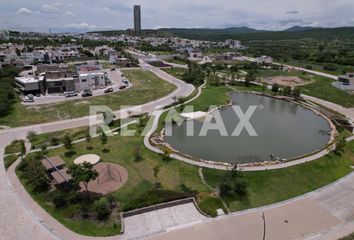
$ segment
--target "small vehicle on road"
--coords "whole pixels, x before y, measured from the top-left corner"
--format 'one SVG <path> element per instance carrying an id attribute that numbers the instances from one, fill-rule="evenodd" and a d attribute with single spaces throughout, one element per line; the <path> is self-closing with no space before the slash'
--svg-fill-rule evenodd
<path id="1" fill-rule="evenodd" d="M 122 90 L 126 88 L 126 87 L 127 86 L 123 85 L 118 88 L 121 90 Z"/>
<path id="2" fill-rule="evenodd" d="M 65 97 L 74 97 L 79 95 L 75 92 L 73 91 L 72 91 L 68 92 L 66 92 L 64 93 Z"/>
<path id="3" fill-rule="evenodd" d="M 87 89 L 83 91 L 81 95 L 83 97 L 88 97 L 93 95 L 91 90 Z"/>
<path id="4" fill-rule="evenodd" d="M 115 71 L 117 69 L 113 68 L 112 67 L 111 71 Z"/>
<path id="5" fill-rule="evenodd" d="M 111 87 L 106 89 L 105 88 L 104 93 L 110 93 L 114 91 L 115 90 Z"/>
<path id="6" fill-rule="evenodd" d="M 34 95 L 30 94 L 28 95 L 23 98 L 23 102 L 34 102 Z"/>
<path id="7" fill-rule="evenodd" d="M 122 81 L 127 87 L 129 85 L 129 81 L 125 79 L 123 79 Z"/>

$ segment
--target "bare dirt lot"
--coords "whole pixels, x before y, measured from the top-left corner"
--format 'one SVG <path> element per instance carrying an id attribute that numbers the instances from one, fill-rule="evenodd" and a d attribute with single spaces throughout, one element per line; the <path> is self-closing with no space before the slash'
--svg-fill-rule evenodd
<path id="1" fill-rule="evenodd" d="M 299 77 L 295 76 L 274 76 L 272 77 L 263 77 L 262 76 L 261 81 L 271 85 L 272 84 L 276 83 L 280 85 L 293 87 L 308 84 L 313 82 L 304 80 Z"/>

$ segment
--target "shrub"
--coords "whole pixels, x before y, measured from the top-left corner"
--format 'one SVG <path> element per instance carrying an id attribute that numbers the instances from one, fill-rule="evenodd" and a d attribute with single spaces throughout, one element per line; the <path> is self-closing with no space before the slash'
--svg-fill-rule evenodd
<path id="1" fill-rule="evenodd" d="M 53 196 L 52 201 L 55 207 L 58 208 L 62 208 L 67 206 L 68 204 L 66 197 L 66 194 L 62 192 L 58 191 L 56 191 L 52 193 Z"/>
<path id="2" fill-rule="evenodd" d="M 206 197 L 206 198 L 200 201 L 198 205 L 201 210 L 208 215 L 212 217 L 216 217 L 217 215 L 217 209 L 223 209 L 225 213 L 225 210 L 220 198 L 215 197 Z"/>
<path id="3" fill-rule="evenodd" d="M 110 216 L 111 212 L 108 205 L 108 200 L 104 197 L 102 197 L 102 198 L 94 202 L 94 209 L 96 213 L 97 219 L 103 221 L 101 220 L 106 220 Z"/>
<path id="4" fill-rule="evenodd" d="M 133 151 L 134 156 L 134 160 L 137 162 L 141 161 L 142 159 L 141 151 L 141 147 L 140 144 L 136 144 L 135 146 L 134 144 L 134 153 Z"/>
<path id="5" fill-rule="evenodd" d="M 59 145 L 59 138 L 58 138 L 54 136 L 50 138 L 50 144 L 53 146 Z"/>

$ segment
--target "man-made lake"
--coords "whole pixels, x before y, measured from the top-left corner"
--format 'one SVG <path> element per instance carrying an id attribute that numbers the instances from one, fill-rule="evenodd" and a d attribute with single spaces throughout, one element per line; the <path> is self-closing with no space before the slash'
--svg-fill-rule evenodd
<path id="1" fill-rule="evenodd" d="M 240 121 L 237 114 L 234 111 L 231 106 L 222 108 L 219 112 L 221 116 L 229 136 L 221 136 L 220 132 L 216 130 L 209 130 L 205 136 L 200 136 L 200 131 L 203 124 L 203 119 L 191 120 L 194 124 L 193 136 L 187 136 L 187 125 L 186 121 L 180 126 L 172 124 L 172 136 L 165 136 L 165 141 L 170 144 L 173 148 L 181 152 L 200 159 L 231 163 L 248 163 L 274 160 L 275 158 L 284 159 L 290 159 L 319 150 L 325 146 L 330 139 L 330 133 L 331 129 L 327 121 L 322 117 L 317 115 L 312 111 L 293 103 L 264 96 L 248 93 L 231 93 L 230 96 L 233 105 L 239 105 L 245 114 L 249 106 L 255 105 L 257 107 L 250 119 L 250 123 L 256 132 L 258 136 L 251 136 L 244 128 L 239 136 L 230 136 Z"/>

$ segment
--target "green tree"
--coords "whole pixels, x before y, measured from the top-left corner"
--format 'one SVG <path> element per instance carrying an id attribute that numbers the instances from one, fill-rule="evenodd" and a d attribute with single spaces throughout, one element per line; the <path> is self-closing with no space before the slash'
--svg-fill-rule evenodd
<path id="1" fill-rule="evenodd" d="M 274 93 L 277 93 L 279 90 L 279 85 L 277 83 L 273 83 L 271 91 Z"/>
<path id="2" fill-rule="evenodd" d="M 141 145 L 139 144 L 135 144 L 134 147 L 133 151 L 135 152 L 133 152 L 134 156 L 134 161 L 138 162 L 142 160 L 141 149 Z"/>
<path id="3" fill-rule="evenodd" d="M 22 139 L 20 142 L 20 152 L 22 160 L 23 158 L 26 154 L 26 150 L 25 143 Z"/>
<path id="4" fill-rule="evenodd" d="M 160 171 L 160 165 L 156 165 L 153 169 L 153 174 L 155 178 L 157 184 L 158 180 L 158 175 Z"/>
<path id="5" fill-rule="evenodd" d="M 74 164 L 69 167 L 68 173 L 70 173 L 75 183 L 78 184 L 81 182 L 83 183 L 85 190 L 87 194 L 87 199 L 89 196 L 89 192 L 88 190 L 89 182 L 96 179 L 98 176 L 99 175 L 97 171 L 94 169 L 92 164 L 87 162 L 83 162 L 82 164 Z"/>
<path id="6" fill-rule="evenodd" d="M 92 138 L 89 132 L 87 132 L 85 138 L 87 144 L 86 148 L 90 150 L 91 149 L 92 149 L 91 145 L 90 145 Z"/>
<path id="7" fill-rule="evenodd" d="M 72 150 L 73 145 L 72 141 L 73 143 L 73 140 L 70 134 L 66 134 L 64 137 L 63 141 L 64 145 L 64 147 L 68 150 Z"/>
<path id="8" fill-rule="evenodd" d="M 34 191 L 43 191 L 48 190 L 49 185 L 49 181 L 47 173 L 41 162 L 37 159 L 31 159 L 29 160 L 25 160 L 22 162 L 27 162 L 24 166 L 24 176 L 26 179 L 28 184 L 32 187 Z"/>
<path id="9" fill-rule="evenodd" d="M 283 90 L 283 95 L 289 96 L 291 93 L 291 87 L 290 86 L 286 86 Z"/>
<path id="10" fill-rule="evenodd" d="M 301 90 L 299 88 L 295 88 L 292 93 L 293 97 L 295 98 L 299 98 L 301 95 Z"/>
<path id="11" fill-rule="evenodd" d="M 106 150 L 106 145 L 108 141 L 108 138 L 105 132 L 103 130 L 100 136 L 100 139 L 103 146 L 104 144 L 104 150 Z"/>
<path id="12" fill-rule="evenodd" d="M 347 138 L 343 137 L 339 139 L 336 143 L 335 153 L 341 155 L 344 151 L 345 147 L 347 143 L 346 139 Z"/>

